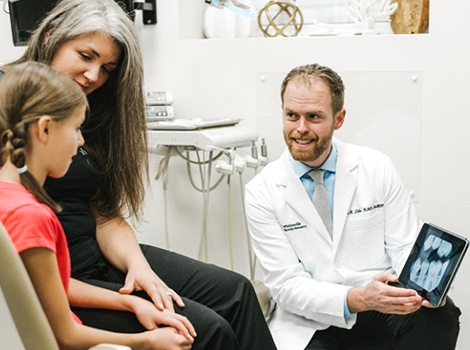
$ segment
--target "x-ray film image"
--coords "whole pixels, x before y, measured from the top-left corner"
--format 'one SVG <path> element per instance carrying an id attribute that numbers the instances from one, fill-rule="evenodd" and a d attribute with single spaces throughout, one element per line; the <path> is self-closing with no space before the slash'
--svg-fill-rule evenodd
<path id="1" fill-rule="evenodd" d="M 411 253 L 399 278 L 399 283 L 407 288 L 415 289 L 423 298 L 428 300 L 434 305 L 439 306 L 445 297 L 457 269 L 467 248 L 468 243 L 466 239 L 429 224 L 424 224 L 422 229 L 416 241 Z"/>

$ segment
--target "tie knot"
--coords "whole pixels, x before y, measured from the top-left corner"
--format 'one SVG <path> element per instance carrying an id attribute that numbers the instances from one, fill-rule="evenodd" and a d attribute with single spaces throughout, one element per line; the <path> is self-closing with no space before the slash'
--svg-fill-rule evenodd
<path id="1" fill-rule="evenodd" d="M 323 184 L 323 180 L 324 170 L 311 170 L 313 171 L 309 171 L 308 174 L 315 182 L 315 184 Z"/>

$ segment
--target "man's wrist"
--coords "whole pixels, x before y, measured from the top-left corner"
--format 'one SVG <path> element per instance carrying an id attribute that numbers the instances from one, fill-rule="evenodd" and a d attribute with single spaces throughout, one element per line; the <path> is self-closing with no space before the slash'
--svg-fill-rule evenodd
<path id="1" fill-rule="evenodd" d="M 362 298 L 363 292 L 364 287 L 353 287 L 348 291 L 346 299 L 347 307 L 350 313 L 357 313 L 366 310 L 365 305 Z"/>

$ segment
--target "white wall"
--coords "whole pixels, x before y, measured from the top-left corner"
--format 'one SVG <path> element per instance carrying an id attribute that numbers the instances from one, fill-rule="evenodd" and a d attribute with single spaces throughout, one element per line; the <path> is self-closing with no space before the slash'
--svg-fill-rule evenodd
<path id="1" fill-rule="evenodd" d="M 151 90 L 167 90 L 173 92 L 176 115 L 181 118 L 200 117 L 242 117 L 244 124 L 257 129 L 260 137 L 277 140 L 276 144 L 267 145 L 272 150 L 277 150 L 283 142 L 277 122 L 266 122 L 259 100 L 259 77 L 261 73 L 284 74 L 296 65 L 315 62 L 330 66 L 337 71 L 370 74 L 374 72 L 418 72 L 422 78 L 421 121 L 418 210 L 424 220 L 434 222 L 469 237 L 467 219 L 470 215 L 469 160 L 470 140 L 467 136 L 470 125 L 465 114 L 470 108 L 467 83 L 470 78 L 470 23 L 467 16 L 470 11 L 470 3 L 464 0 L 455 0 L 451 5 L 442 1 L 433 1 L 431 5 L 429 34 L 419 35 L 344 36 L 340 37 L 223 39 L 213 40 L 198 39 L 202 32 L 201 26 L 204 3 L 162 0 L 158 4 L 158 24 L 154 26 L 142 26 L 139 15 L 137 23 L 143 43 L 147 88 Z M 165 222 L 169 228 L 170 249 L 197 258 L 202 227 L 202 204 L 201 194 L 192 189 L 189 184 L 184 161 L 173 156 L 169 169 L 166 211 L 161 180 L 153 183 L 148 196 L 144 223 L 138 224 L 139 240 L 166 247 Z M 209 261 L 230 268 L 228 227 L 228 186 L 222 185 L 210 194 L 209 217 L 207 225 Z M 240 199 L 240 178 L 234 178 L 231 187 L 234 264 L 236 270 L 248 276 L 249 268 L 243 217 Z M 470 343 L 470 305 L 466 297 L 465 283 L 470 273 L 470 258 L 466 258 L 450 295 L 462 310 L 459 349 L 465 349 Z M 18 56 L 21 49 L 13 48 L 9 37 L 5 34 L 0 37 L 0 61 L 8 61 Z M 2 12 L 0 16 L 0 31 L 9 34 L 9 17 Z M 152 178 L 156 171 L 160 157 L 152 154 Z M 343 128 L 355 128 L 355 118 L 347 119 Z M 249 170 L 241 180 L 246 183 L 254 174 Z M 0 302 L 0 324 L 4 323 L 3 306 Z M 393 152 L 392 156 L 399 162 L 400 152 Z M 347 90 L 362 88 L 346 86 Z"/>

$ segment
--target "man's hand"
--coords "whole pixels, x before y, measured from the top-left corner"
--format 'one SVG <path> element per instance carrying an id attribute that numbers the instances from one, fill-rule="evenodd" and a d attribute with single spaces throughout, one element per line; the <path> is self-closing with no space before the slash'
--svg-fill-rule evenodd
<path id="1" fill-rule="evenodd" d="M 348 292 L 347 301 L 349 310 L 354 313 L 372 310 L 387 314 L 400 314 L 402 315 L 412 313 L 418 310 L 421 306 L 425 306 L 422 297 L 414 290 L 396 287 L 387 284 L 390 282 L 397 282 L 398 276 L 386 272 L 376 275 L 373 280 L 365 286 L 353 288 Z"/>
<path id="2" fill-rule="evenodd" d="M 438 306 L 434 306 L 432 303 L 425 299 L 423 299 L 422 305 L 423 307 L 432 308 L 438 308 Z M 446 304 L 446 300 L 448 299 L 444 299 L 444 301 L 442 303 L 439 307 L 445 306 Z"/>

